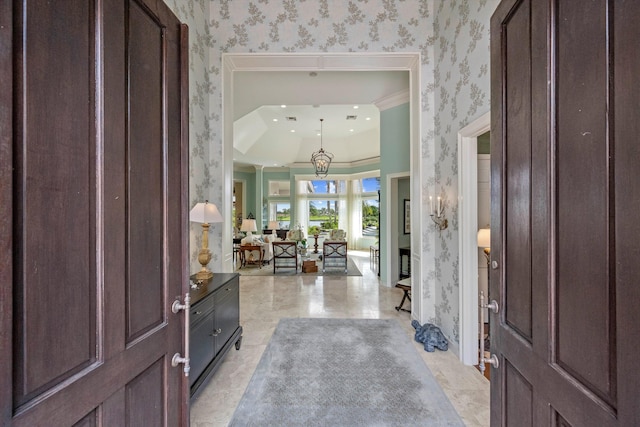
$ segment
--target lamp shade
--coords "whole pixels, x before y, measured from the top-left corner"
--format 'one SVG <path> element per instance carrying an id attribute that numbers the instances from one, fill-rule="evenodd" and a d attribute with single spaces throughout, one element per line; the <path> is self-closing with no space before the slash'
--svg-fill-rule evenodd
<path id="1" fill-rule="evenodd" d="M 257 231 L 256 220 L 254 219 L 244 219 L 241 225 L 241 229 L 240 230 L 244 232 L 255 232 Z"/>
<path id="2" fill-rule="evenodd" d="M 478 231 L 477 236 L 478 247 L 485 248 L 490 248 L 490 228 L 483 228 Z"/>
<path id="3" fill-rule="evenodd" d="M 216 223 L 223 222 L 223 218 L 215 204 L 206 202 L 202 203 L 198 203 L 194 206 L 190 212 L 190 221 L 200 223 Z"/>
<path id="4" fill-rule="evenodd" d="M 268 225 L 268 229 L 273 230 L 279 230 L 279 223 L 276 221 L 269 221 Z"/>

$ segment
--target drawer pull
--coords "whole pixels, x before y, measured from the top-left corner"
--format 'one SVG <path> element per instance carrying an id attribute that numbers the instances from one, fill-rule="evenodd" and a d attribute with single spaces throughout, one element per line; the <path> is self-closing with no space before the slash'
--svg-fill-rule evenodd
<path id="1" fill-rule="evenodd" d="M 222 331 L 223 330 L 219 328 L 215 330 L 210 334 L 210 336 L 214 336 L 214 337 L 219 335 Z"/>
<path id="2" fill-rule="evenodd" d="M 199 315 L 203 313 L 200 311 L 196 311 L 192 314 L 197 315 Z"/>

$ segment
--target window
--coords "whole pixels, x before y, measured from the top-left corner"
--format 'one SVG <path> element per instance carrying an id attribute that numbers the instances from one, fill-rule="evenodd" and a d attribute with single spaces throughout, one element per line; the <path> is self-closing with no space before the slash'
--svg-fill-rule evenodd
<path id="1" fill-rule="evenodd" d="M 311 193 L 319 195 L 320 194 L 338 194 L 338 186 L 341 181 L 325 180 L 316 180 L 311 182 Z"/>
<path id="2" fill-rule="evenodd" d="M 361 187 L 362 189 L 362 235 L 377 237 L 379 236 L 379 200 L 380 178 L 378 177 L 362 179 Z"/>
<path id="3" fill-rule="evenodd" d="M 268 186 L 269 188 L 269 197 L 274 196 L 290 196 L 290 182 L 283 180 L 269 180 Z"/>
<path id="4" fill-rule="evenodd" d="M 339 206 L 337 200 L 326 199 L 324 200 L 313 200 L 309 201 L 309 227 L 314 226 L 318 226 L 321 230 L 337 229 L 339 221 Z"/>
<path id="5" fill-rule="evenodd" d="M 270 202 L 269 206 L 270 208 L 269 220 L 274 220 L 278 221 L 280 229 L 290 229 L 290 223 L 291 219 L 290 215 L 291 211 L 289 202 Z"/>
<path id="6" fill-rule="evenodd" d="M 296 220 L 306 231 L 307 235 L 313 234 L 309 227 L 318 227 L 322 231 L 337 229 L 345 230 L 349 247 L 358 248 L 360 244 L 370 245 L 379 235 L 379 199 L 380 177 L 357 178 L 352 179 L 334 180 L 296 180 Z"/>
<path id="7" fill-rule="evenodd" d="M 340 228 L 340 215 L 344 209 L 344 203 L 340 203 L 342 197 L 344 197 L 346 185 L 346 181 L 330 180 L 315 180 L 308 181 L 302 186 L 306 191 L 307 208 L 308 212 L 307 221 L 307 227 L 317 226 L 322 230 L 327 230 Z"/>

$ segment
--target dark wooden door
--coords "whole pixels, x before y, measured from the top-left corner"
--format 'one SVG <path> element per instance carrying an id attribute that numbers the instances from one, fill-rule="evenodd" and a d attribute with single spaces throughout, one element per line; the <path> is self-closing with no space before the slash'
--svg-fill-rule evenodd
<path id="1" fill-rule="evenodd" d="M 640 172 L 640 89 L 637 80 L 640 73 L 640 2 L 627 0 L 557 1 L 505 0 L 498 7 L 491 21 L 492 79 L 492 230 L 491 296 L 500 303 L 499 315 L 491 314 L 492 348 L 501 365 L 491 375 L 491 425 L 528 426 L 640 426 L 640 376 L 636 365 L 640 343 Z"/>
<path id="2" fill-rule="evenodd" d="M 183 353 L 182 315 L 174 315 L 169 307 L 188 282 L 185 235 L 186 225 L 186 142 L 182 125 L 185 59 L 181 55 L 185 29 L 162 2 L 141 0 L 0 1 L 0 180 L 0 280 L 0 353 L 0 425 L 31 426 L 174 426 L 188 423 L 188 386 L 181 369 L 170 366 L 173 353 Z"/>

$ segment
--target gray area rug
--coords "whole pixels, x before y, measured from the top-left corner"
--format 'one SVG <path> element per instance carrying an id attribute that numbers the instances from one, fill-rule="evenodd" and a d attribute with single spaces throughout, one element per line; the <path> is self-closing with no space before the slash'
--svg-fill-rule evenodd
<path id="1" fill-rule="evenodd" d="M 292 267 L 284 269 L 278 268 L 274 275 L 273 265 L 272 263 L 263 265 L 261 269 L 254 265 L 250 265 L 236 270 L 240 275 L 257 276 L 294 276 L 298 275 L 307 276 L 362 276 L 362 274 L 357 267 L 352 259 L 348 258 L 347 261 L 347 273 L 345 274 L 343 267 L 333 265 L 323 273 L 322 270 L 322 261 L 316 261 L 318 268 L 318 272 L 306 273 L 302 273 L 300 264 L 298 267 L 297 274 Z"/>
<path id="2" fill-rule="evenodd" d="M 412 344 L 409 337 L 396 320 L 358 319 L 281 319 L 230 422 L 231 426 L 464 426 L 462 421 Z"/>

